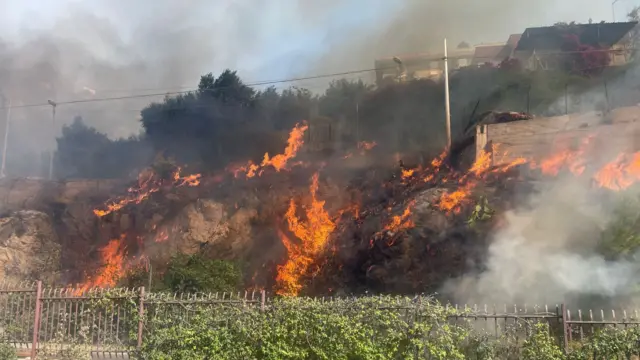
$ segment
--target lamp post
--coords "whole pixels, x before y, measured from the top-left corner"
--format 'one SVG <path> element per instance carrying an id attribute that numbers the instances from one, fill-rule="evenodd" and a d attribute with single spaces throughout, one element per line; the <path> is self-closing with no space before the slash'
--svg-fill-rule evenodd
<path id="1" fill-rule="evenodd" d="M 48 176 L 49 180 L 53 180 L 53 162 L 55 147 L 56 149 L 55 142 L 55 123 L 56 111 L 57 103 L 51 100 L 48 100 L 49 105 L 53 106 L 52 107 L 52 139 L 53 137 L 52 148 L 50 149 L 49 158 L 49 174 Z"/>
<path id="2" fill-rule="evenodd" d="M 616 21 L 615 16 L 615 4 L 620 0 L 613 0 L 611 4 L 612 12 L 612 19 L 614 23 Z"/>
<path id="3" fill-rule="evenodd" d="M 445 96 L 445 113 L 446 127 L 447 145 L 447 149 L 450 149 L 451 145 L 451 133 L 450 110 L 450 96 L 449 85 L 448 62 L 448 58 L 447 41 L 445 37 L 444 42 L 444 74 Z"/>

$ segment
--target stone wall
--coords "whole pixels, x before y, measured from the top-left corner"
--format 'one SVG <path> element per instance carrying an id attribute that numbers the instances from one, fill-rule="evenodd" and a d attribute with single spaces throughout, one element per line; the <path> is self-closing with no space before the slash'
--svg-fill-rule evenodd
<path id="1" fill-rule="evenodd" d="M 522 157 L 533 160 L 544 158 L 561 148 L 577 146 L 588 137 L 592 137 L 593 145 L 603 150 L 603 156 L 608 156 L 624 151 L 630 152 L 640 151 L 640 106 L 615 109 L 609 113 L 593 112 L 546 118 L 538 118 L 507 123 L 478 126 L 476 134 L 476 156 L 484 146 L 492 144 L 499 144 L 499 156 L 493 158 L 494 166 Z"/>

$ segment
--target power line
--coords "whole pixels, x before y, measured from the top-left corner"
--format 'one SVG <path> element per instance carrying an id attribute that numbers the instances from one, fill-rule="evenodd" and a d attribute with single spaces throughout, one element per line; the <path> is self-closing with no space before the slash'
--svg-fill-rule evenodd
<path id="1" fill-rule="evenodd" d="M 122 96 L 87 99 L 80 99 L 64 101 L 57 101 L 56 105 L 66 105 L 84 103 L 101 102 L 123 100 L 129 99 L 162 96 L 171 95 L 186 94 L 198 90 L 197 88 L 191 88 L 188 90 L 184 90 L 180 91 L 130 95 Z M 386 68 L 372 68 L 335 73 L 311 76 L 285 79 L 264 81 L 244 84 L 247 86 L 254 86 L 271 85 L 275 84 L 300 81 L 334 77 L 360 73 L 369 72 L 388 69 Z M 45 107 L 52 106 L 48 103 L 36 103 L 34 104 L 29 104 L 12 106 L 11 109 L 24 108 Z M 202 91 L 217 91 L 226 88 L 231 88 L 229 86 L 212 89 L 206 89 Z M 0 107 L 0 109 L 7 109 L 7 107 Z"/>

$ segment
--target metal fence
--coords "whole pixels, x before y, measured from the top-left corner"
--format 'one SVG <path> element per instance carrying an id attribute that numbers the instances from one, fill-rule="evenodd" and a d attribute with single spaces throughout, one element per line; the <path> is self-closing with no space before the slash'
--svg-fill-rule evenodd
<path id="1" fill-rule="evenodd" d="M 113 356 L 119 354 L 125 354 L 142 345 L 144 333 L 153 331 L 151 318 L 179 317 L 187 321 L 195 309 L 214 308 L 224 312 L 226 306 L 238 306 L 257 307 L 264 311 L 270 304 L 265 292 L 190 294 L 145 293 L 145 288 L 131 289 L 122 288 L 114 289 L 43 288 L 42 282 L 28 284 L 0 284 L 0 342 L 13 344 L 21 355 L 33 358 L 40 353 L 55 353 L 73 346 L 81 348 L 93 354 Z M 629 311 L 602 310 L 572 311 L 563 305 L 551 306 L 470 306 L 446 305 L 456 307 L 455 315 L 451 316 L 450 322 L 464 322 L 485 336 L 499 338 L 509 333 L 517 343 L 525 339 L 533 323 L 545 321 L 561 346 L 567 351 L 571 341 L 582 341 L 603 326 L 627 327 L 640 325 L 637 310 Z M 415 311 L 410 302 L 402 308 L 408 311 Z M 319 301 L 333 301 L 324 298 Z"/>
<path id="2" fill-rule="evenodd" d="M 38 353 L 58 353 L 73 346 L 82 348 L 93 354 L 106 354 L 110 356 L 127 353 L 137 347 L 141 346 L 145 327 L 145 313 L 147 319 L 183 313 L 188 320 L 190 307 L 218 306 L 224 304 L 243 304 L 249 306 L 265 306 L 266 298 L 264 292 L 189 294 L 145 293 L 144 288 L 132 289 L 123 288 L 111 289 L 43 288 L 41 281 L 36 283 L 0 284 L 0 342 L 12 344 L 21 356 L 30 356 L 33 360 Z"/>

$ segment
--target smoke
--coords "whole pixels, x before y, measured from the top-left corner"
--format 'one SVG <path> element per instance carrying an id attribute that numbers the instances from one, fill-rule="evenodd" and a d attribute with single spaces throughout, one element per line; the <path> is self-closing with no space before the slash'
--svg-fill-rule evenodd
<path id="1" fill-rule="evenodd" d="M 565 1 L 561 3 L 554 1 L 544 1 L 534 8 L 529 1 L 519 0 L 514 1 L 496 0 L 481 2 L 473 2 L 462 0 L 445 1 L 403 0 L 394 2 L 393 6 L 386 11 L 381 9 L 379 16 L 365 26 L 354 26 L 350 23 L 345 23 L 339 31 L 328 32 L 324 42 L 325 48 L 329 50 L 315 62 L 317 68 L 326 71 L 337 68 L 352 68 L 373 67 L 373 59 L 381 57 L 390 57 L 394 55 L 436 51 L 442 51 L 443 39 L 448 38 L 450 45 L 454 47 L 462 41 L 472 44 L 496 42 L 506 42 L 510 34 L 522 33 L 527 27 L 551 25 L 559 21 L 569 21 L 586 22 L 592 16 L 594 21 L 609 20 L 599 18 L 608 7 L 595 4 L 587 6 L 575 0 Z M 376 7 L 380 8 L 384 7 L 383 2 L 375 1 L 367 6 L 355 7 L 349 15 L 353 17 L 355 13 L 367 15 Z"/>
<path id="2" fill-rule="evenodd" d="M 444 293 L 461 303 L 512 304 L 546 304 L 553 305 L 563 303 L 583 304 L 626 303 L 635 300 L 635 292 L 640 265 L 635 261 L 606 259 L 598 250 L 602 232 L 611 220 L 612 203 L 594 195 L 585 182 L 571 178 L 561 178 L 542 185 L 537 194 L 531 196 L 527 204 L 506 215 L 506 225 L 494 235 L 489 248 L 484 271 L 476 274 L 468 274 L 445 284 Z"/>
<path id="3" fill-rule="evenodd" d="M 575 10 L 576 0 L 558 5 L 551 1 L 532 7 L 530 2 L 498 0 L 480 3 L 471 3 L 461 0 L 447 2 L 415 0 L 389 1 L 333 0 L 323 2 L 322 6 L 303 0 L 268 1 L 238 0 L 216 1 L 194 0 L 183 2 L 167 1 L 98 1 L 90 2 L 62 1 L 53 5 L 8 2 L 0 20 L 4 36 L 0 41 L 0 91 L 13 104 L 8 162 L 19 163 L 26 156 L 48 151 L 55 146 L 51 135 L 59 135 L 61 126 L 79 115 L 90 125 L 114 138 L 139 133 L 140 127 L 138 121 L 139 111 L 150 102 L 162 100 L 162 95 L 112 101 L 83 102 L 58 106 L 55 127 L 51 123 L 51 108 L 46 106 L 19 108 L 23 105 L 44 104 L 49 100 L 60 102 L 163 93 L 191 89 L 196 86 L 200 75 L 209 72 L 218 73 L 226 68 L 236 69 L 247 82 L 371 68 L 376 57 L 438 49 L 445 35 L 454 43 L 464 40 L 468 42 L 505 41 L 510 33 L 522 32 L 526 26 L 552 23 L 559 20 L 587 21 L 589 10 L 584 5 Z M 333 78 L 293 83 L 319 92 Z M 353 75 L 372 81 L 372 73 Z"/>

